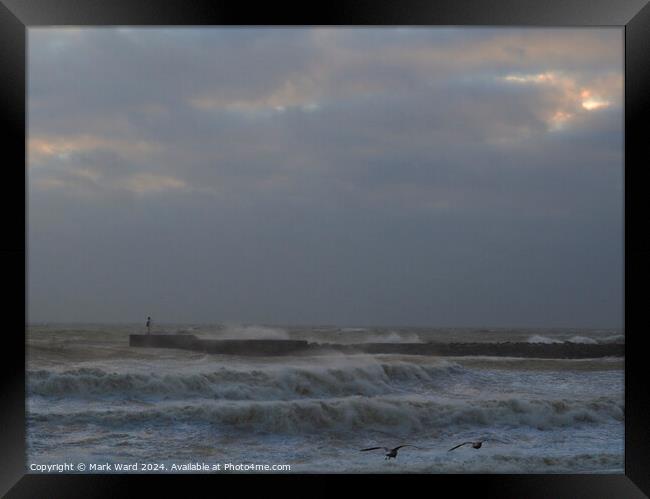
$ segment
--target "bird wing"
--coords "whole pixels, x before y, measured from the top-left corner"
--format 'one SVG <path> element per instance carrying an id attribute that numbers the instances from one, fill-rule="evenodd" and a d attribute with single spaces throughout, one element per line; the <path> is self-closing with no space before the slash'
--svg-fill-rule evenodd
<path id="1" fill-rule="evenodd" d="M 373 450 L 382 449 L 388 451 L 389 449 L 385 447 L 373 447 L 369 448 L 362 449 L 359 451 L 369 451 Z"/>
<path id="2" fill-rule="evenodd" d="M 414 445 L 409 444 L 405 444 L 397 447 L 391 450 L 399 450 L 400 448 L 407 447 L 412 447 L 420 449 L 421 448 Z"/>
<path id="3" fill-rule="evenodd" d="M 466 442 L 462 443 L 456 446 L 451 448 L 451 449 L 448 450 L 451 451 L 452 451 L 462 446 L 467 444 L 471 444 L 473 442 Z"/>

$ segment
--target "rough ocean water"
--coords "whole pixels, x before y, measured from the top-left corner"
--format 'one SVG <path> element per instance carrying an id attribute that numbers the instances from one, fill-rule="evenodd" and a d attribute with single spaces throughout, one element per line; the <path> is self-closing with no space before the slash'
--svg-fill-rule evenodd
<path id="1" fill-rule="evenodd" d="M 327 354 L 260 357 L 213 355 L 182 350 L 128 347 L 128 334 L 144 332 L 140 325 L 34 325 L 27 328 L 27 464 L 54 464 L 63 462 L 164 464 L 168 472 L 173 464 L 210 463 L 289 464 L 296 473 L 624 473 L 624 358 L 618 357 L 573 360 L 500 357 L 441 357 L 414 355 Z M 574 330 L 365 328 L 168 325 L 154 328 L 161 332 L 185 331 L 206 338 L 304 339 L 326 343 L 403 342 L 444 342 L 623 343 L 620 330 Z M 411 443 L 421 448 L 402 448 L 396 460 L 385 460 L 382 451 L 358 452 L 363 448 L 375 446 L 393 447 Z M 448 449 L 460 443 L 484 438 L 481 450 L 465 446 L 448 453 Z"/>

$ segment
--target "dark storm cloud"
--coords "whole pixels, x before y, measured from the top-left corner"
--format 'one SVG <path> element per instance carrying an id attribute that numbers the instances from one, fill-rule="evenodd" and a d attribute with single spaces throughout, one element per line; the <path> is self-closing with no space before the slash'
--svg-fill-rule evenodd
<path id="1" fill-rule="evenodd" d="M 622 317 L 622 35 L 620 30 L 470 29 L 29 29 L 29 311 L 31 320 L 132 320 L 151 314 L 167 320 L 439 325 L 513 325 L 620 326 Z"/>

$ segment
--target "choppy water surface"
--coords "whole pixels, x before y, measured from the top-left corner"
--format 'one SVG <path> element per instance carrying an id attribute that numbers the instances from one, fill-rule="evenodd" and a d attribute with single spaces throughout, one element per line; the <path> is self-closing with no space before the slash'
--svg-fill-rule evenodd
<path id="1" fill-rule="evenodd" d="M 167 349 L 144 349 L 128 347 L 128 334 L 143 331 L 137 326 L 31 326 L 27 332 L 28 366 L 28 463 L 49 463 L 66 461 L 186 463 L 191 461 L 272 464 L 290 464 L 293 472 L 556 473 L 623 473 L 623 358 L 579 359 L 530 359 L 495 357 L 441 357 L 406 355 L 331 354 L 312 356 L 236 357 Z M 158 327 L 167 331 L 184 330 L 205 338 L 285 338 L 337 343 L 442 341 L 618 343 L 624 340 L 620 332 L 611 330 L 455 330 L 338 328 L 330 327 L 275 328 L 252 326 L 184 326 Z M 402 448 L 396 460 L 384 461 L 382 451 L 358 452 L 362 448 L 377 446 L 395 447 L 405 442 L 422 448 Z M 467 446 L 448 453 L 455 444 L 476 439 L 487 440 L 479 451 Z"/>

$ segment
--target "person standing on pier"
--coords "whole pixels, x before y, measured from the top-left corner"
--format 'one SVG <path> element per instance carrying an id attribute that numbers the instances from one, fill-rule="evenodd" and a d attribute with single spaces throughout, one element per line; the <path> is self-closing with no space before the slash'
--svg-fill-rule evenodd
<path id="1" fill-rule="evenodd" d="M 150 334 L 151 322 L 151 317 L 149 316 L 147 317 L 146 326 L 147 330 L 147 334 Z"/>

